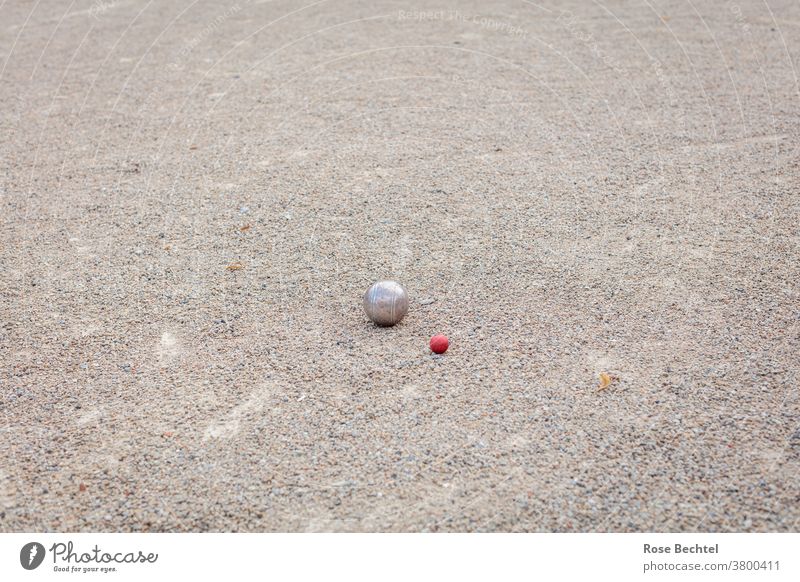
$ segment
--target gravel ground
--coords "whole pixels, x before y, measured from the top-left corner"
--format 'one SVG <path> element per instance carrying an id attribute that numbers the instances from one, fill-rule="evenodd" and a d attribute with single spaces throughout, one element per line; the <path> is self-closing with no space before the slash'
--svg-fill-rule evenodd
<path id="1" fill-rule="evenodd" d="M 0 129 L 0 530 L 95 531 L 798 531 L 800 527 L 800 286 L 800 5 L 796 0 L 536 2 L 273 1 L 9 1 L 0 8 Z M 360 297 L 373 280 L 401 280 L 412 298 L 408 317 L 395 329 L 374 328 L 363 314 Z M 444 356 L 431 355 L 426 342 L 435 332 L 449 335 L 452 347 Z"/>

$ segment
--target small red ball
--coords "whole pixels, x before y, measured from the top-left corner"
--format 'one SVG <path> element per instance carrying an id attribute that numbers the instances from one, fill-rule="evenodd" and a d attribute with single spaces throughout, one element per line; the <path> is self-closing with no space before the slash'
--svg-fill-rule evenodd
<path id="1" fill-rule="evenodd" d="M 431 351 L 437 354 L 442 354 L 447 351 L 449 345 L 449 341 L 446 335 L 436 335 L 431 338 L 430 343 L 430 347 Z"/>

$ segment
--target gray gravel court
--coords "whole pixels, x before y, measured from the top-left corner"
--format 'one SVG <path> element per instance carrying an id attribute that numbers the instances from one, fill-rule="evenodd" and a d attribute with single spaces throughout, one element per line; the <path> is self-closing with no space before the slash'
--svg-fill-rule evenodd
<path id="1" fill-rule="evenodd" d="M 800 146 L 800 4 L 796 0 L 527 2 L 263 1 L 7 0 L 0 9 L 0 151 L 0 531 L 798 531 L 800 527 Z M 370 325 L 360 306 L 365 288 L 378 279 L 398 279 L 408 290 L 411 308 L 402 324 L 387 330 Z M 450 336 L 450 351 L 434 357 L 426 343 L 437 332 Z"/>

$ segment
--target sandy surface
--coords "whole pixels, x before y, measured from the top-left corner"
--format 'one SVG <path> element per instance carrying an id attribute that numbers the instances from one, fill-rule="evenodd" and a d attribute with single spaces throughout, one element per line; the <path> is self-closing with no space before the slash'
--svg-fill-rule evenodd
<path id="1" fill-rule="evenodd" d="M 799 333 L 800 277 L 800 5 L 796 1 L 452 2 L 189 2 L 8 0 L 0 10 L 0 130 L 0 530 L 184 531 L 188 530 L 617 531 L 797 531 L 800 527 Z M 368 323 L 360 307 L 363 290 L 380 278 L 398 278 L 409 290 L 412 309 L 399 327 L 381 330 Z M 447 333 L 452 346 L 445 356 L 431 356 L 426 342 L 433 333 Z M 613 378 L 606 390 L 598 390 L 601 371 Z"/>

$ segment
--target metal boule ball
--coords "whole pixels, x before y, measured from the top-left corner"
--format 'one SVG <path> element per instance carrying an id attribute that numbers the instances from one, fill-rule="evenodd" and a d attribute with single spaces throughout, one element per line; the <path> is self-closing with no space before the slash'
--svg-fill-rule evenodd
<path id="1" fill-rule="evenodd" d="M 395 281 L 380 281 L 373 284 L 364 294 L 363 303 L 364 310 L 371 321 L 380 326 L 392 326 L 400 322 L 407 313 L 409 306 L 408 296 L 404 287 Z"/>

